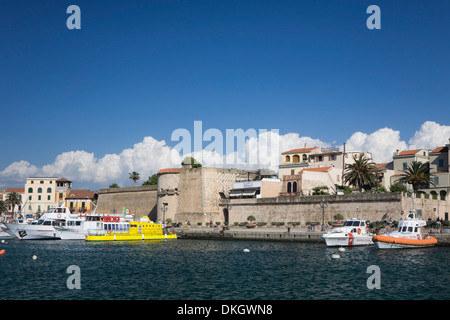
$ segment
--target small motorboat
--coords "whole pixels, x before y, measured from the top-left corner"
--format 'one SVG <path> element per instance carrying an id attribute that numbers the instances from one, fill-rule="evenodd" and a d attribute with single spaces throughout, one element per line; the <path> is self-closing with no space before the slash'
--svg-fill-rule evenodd
<path id="1" fill-rule="evenodd" d="M 399 221 L 398 230 L 384 235 L 373 235 L 373 242 L 381 249 L 408 248 L 420 248 L 433 246 L 437 243 L 437 239 L 426 234 L 421 234 L 421 228 L 425 226 L 426 222 L 416 217 L 414 210 L 411 210 L 406 219 Z"/>
<path id="2" fill-rule="evenodd" d="M 373 244 L 372 239 L 372 234 L 367 233 L 366 226 L 366 221 L 354 218 L 345 221 L 342 227 L 335 227 L 332 231 L 322 235 L 322 237 L 328 246 L 354 246 L 369 245 Z"/>

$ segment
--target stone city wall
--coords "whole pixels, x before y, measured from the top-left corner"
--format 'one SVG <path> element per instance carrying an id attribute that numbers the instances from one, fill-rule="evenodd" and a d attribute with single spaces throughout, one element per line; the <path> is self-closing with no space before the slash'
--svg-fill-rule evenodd
<path id="1" fill-rule="evenodd" d="M 111 188 L 100 189 L 98 192 L 97 213 L 122 213 L 124 207 L 128 209 L 135 215 L 135 219 L 138 219 L 144 216 L 149 216 L 150 219 L 156 221 L 157 190 L 157 186 L 139 186 L 141 187 Z"/>

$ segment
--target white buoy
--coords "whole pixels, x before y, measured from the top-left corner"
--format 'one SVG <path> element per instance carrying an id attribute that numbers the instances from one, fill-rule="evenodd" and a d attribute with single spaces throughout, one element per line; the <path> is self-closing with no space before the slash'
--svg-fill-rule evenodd
<path id="1" fill-rule="evenodd" d="M 1 240 L 1 243 L 5 243 L 5 240 Z"/>
<path id="2" fill-rule="evenodd" d="M 248 249 L 244 249 L 243 251 L 244 253 L 248 253 L 251 251 Z"/>
<path id="3" fill-rule="evenodd" d="M 343 247 L 341 247 L 337 250 L 340 252 L 345 252 L 345 248 Z"/>
<path id="4" fill-rule="evenodd" d="M 331 258 L 332 256 L 332 259 L 340 259 L 340 255 L 338 254 L 332 254 Z"/>
<path id="5" fill-rule="evenodd" d="M 35 255 L 33 255 L 32 258 L 33 260 L 37 260 L 37 256 Z"/>

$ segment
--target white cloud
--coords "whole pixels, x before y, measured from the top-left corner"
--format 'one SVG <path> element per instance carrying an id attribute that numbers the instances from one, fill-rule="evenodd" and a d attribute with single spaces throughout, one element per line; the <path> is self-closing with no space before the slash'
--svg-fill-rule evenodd
<path id="1" fill-rule="evenodd" d="M 433 149 L 437 147 L 442 146 L 449 143 L 450 133 L 450 126 L 442 125 L 432 121 L 427 121 L 422 124 L 419 130 L 415 132 L 414 136 L 409 140 L 410 149 Z"/>
<path id="2" fill-rule="evenodd" d="M 389 128 L 382 128 L 370 134 L 359 132 L 354 133 L 346 142 L 346 151 L 367 151 L 372 153 L 373 162 L 380 163 L 392 161 L 393 153 L 397 150 L 406 150 L 407 146 L 406 142 L 400 139 L 400 132 Z"/>
<path id="3" fill-rule="evenodd" d="M 27 177 L 36 176 L 47 176 L 64 177 L 73 181 L 75 188 L 89 187 L 93 189 L 107 186 L 112 183 L 117 183 L 121 186 L 131 186 L 131 181 L 128 177 L 129 172 L 136 171 L 140 173 L 141 181 L 163 168 L 174 167 L 180 167 L 181 162 L 186 155 L 182 155 L 174 148 L 168 146 L 164 140 L 159 141 L 151 137 L 145 137 L 141 142 L 134 144 L 132 148 L 125 149 L 119 154 L 107 154 L 100 158 L 95 157 L 94 153 L 79 150 L 66 152 L 57 155 L 54 161 L 39 168 L 23 160 L 12 163 L 0 172 L 0 187 L 5 188 L 9 185 L 17 185 L 24 184 Z M 246 140 L 245 147 L 226 154 L 221 150 L 203 150 L 190 154 L 205 166 L 230 167 L 245 169 L 269 168 L 277 172 L 281 152 L 298 148 L 318 146 L 323 147 L 330 147 L 334 144 L 294 133 L 281 135 L 276 131 L 267 131 Z M 417 148 L 426 148 L 431 149 L 446 144 L 450 135 L 450 126 L 442 125 L 427 120 L 409 141 L 409 145 L 400 138 L 400 132 L 389 128 L 382 128 L 371 133 L 355 132 L 346 142 L 346 151 L 358 151 L 363 150 L 371 152 L 375 163 L 392 161 L 392 155 L 397 149 L 402 150 Z M 205 141 L 202 147 L 206 147 L 209 143 Z M 223 148 L 227 144 L 223 140 Z"/>

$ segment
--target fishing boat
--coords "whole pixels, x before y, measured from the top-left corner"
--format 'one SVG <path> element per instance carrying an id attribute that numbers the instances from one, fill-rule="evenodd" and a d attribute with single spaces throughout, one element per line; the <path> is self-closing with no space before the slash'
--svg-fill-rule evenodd
<path id="1" fill-rule="evenodd" d="M 141 221 L 133 221 L 122 223 L 119 221 L 109 222 L 99 221 L 95 229 L 88 229 L 88 234 L 85 239 L 87 241 L 122 241 L 145 240 L 162 240 L 177 239 L 176 235 L 163 232 L 162 224 L 152 222 L 145 216 L 139 220 Z"/>
<path id="2" fill-rule="evenodd" d="M 437 243 L 437 239 L 421 232 L 421 228 L 427 225 L 425 221 L 417 218 L 414 210 L 411 210 L 405 220 L 401 220 L 398 225 L 398 230 L 392 232 L 385 235 L 374 235 L 373 240 L 376 244 L 378 248 L 383 249 L 408 248 L 420 248 L 433 246 Z"/>
<path id="3" fill-rule="evenodd" d="M 366 226 L 366 221 L 354 218 L 345 221 L 342 227 L 335 227 L 332 231 L 322 235 L 322 239 L 325 241 L 327 246 L 356 246 L 369 245 L 373 244 L 372 238 L 372 234 L 368 233 Z"/>

